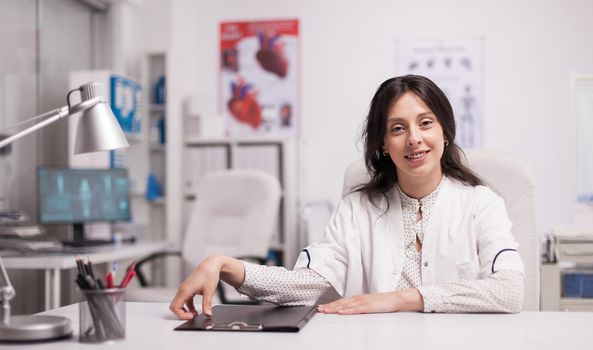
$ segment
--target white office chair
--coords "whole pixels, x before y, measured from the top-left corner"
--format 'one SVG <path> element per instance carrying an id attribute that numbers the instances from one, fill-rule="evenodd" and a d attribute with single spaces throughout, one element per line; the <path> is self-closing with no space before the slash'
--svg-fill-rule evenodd
<path id="1" fill-rule="evenodd" d="M 242 170 L 219 171 L 208 174 L 200 181 L 195 202 L 192 207 L 191 213 L 180 252 L 160 252 L 140 261 L 137 266 L 140 285 L 149 285 L 141 271 L 142 265 L 157 258 L 168 255 L 180 255 L 184 262 L 195 267 L 207 256 L 220 254 L 234 257 L 255 259 L 261 262 L 265 261 L 272 237 L 275 232 L 279 209 L 281 191 L 278 179 L 272 175 L 258 170 Z M 175 294 L 175 288 L 142 288 L 129 290 L 126 294 L 126 300 L 133 301 L 170 302 Z M 227 302 L 225 295 L 219 293 L 220 302 Z"/>
<path id="2" fill-rule="evenodd" d="M 491 188 L 503 198 L 513 225 L 512 232 L 519 244 L 519 251 L 524 262 L 526 280 L 523 310 L 539 311 L 540 260 L 539 249 L 539 241 L 535 227 L 534 188 L 534 180 L 529 166 L 517 156 L 509 153 L 481 150 L 465 150 L 469 168 L 478 174 L 487 184 Z M 349 164 L 345 174 L 343 188 L 343 195 L 350 193 L 352 189 L 368 180 L 368 176 L 363 159 Z"/>

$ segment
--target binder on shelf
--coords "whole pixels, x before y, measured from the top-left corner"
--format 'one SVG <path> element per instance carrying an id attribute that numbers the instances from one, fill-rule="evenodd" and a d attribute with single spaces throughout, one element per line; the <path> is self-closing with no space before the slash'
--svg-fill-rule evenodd
<path id="1" fill-rule="evenodd" d="M 241 169 L 254 169 L 264 171 L 271 174 L 280 179 L 279 149 L 277 145 L 259 145 L 255 146 L 252 145 L 248 146 L 243 146 L 237 147 L 234 159 L 234 167 Z"/>
<path id="2" fill-rule="evenodd" d="M 221 146 L 213 146 L 209 147 L 201 147 L 189 148 L 187 151 L 187 162 L 185 162 L 187 168 L 185 173 L 187 174 L 186 183 L 186 193 L 194 195 L 201 179 L 207 174 L 214 171 L 223 170 L 227 168 L 226 159 L 226 148 Z"/>
<path id="3" fill-rule="evenodd" d="M 119 75 L 113 74 L 110 79 L 110 87 L 111 91 L 110 96 L 110 105 L 113 112 L 124 132 L 139 134 L 141 131 L 141 123 L 139 114 L 140 94 L 141 89 L 140 84 L 133 80 Z"/>
<path id="4" fill-rule="evenodd" d="M 317 309 L 317 305 L 307 306 L 288 306 L 266 305 L 215 305 L 212 310 L 212 316 L 208 317 L 203 313 L 175 328 L 175 330 L 179 330 L 186 331 L 190 330 L 199 331 L 245 331 L 268 332 L 298 332 L 315 314 Z"/>

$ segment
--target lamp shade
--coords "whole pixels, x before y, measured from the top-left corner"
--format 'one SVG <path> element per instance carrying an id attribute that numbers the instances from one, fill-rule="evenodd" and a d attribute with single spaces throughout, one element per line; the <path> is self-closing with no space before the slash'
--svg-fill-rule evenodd
<path id="1" fill-rule="evenodd" d="M 80 117 L 77 126 L 74 153 L 78 154 L 91 152 L 112 150 L 129 147 L 128 142 L 119 124 L 108 105 L 105 102 L 101 102 L 84 111 Z"/>

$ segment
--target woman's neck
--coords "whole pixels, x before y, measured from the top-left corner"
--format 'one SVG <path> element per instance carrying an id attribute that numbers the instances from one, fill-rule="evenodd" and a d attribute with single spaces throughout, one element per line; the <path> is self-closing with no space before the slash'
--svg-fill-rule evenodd
<path id="1" fill-rule="evenodd" d="M 432 175 L 427 179 L 424 177 L 412 177 L 400 176 L 398 173 L 398 182 L 399 186 L 404 193 L 408 196 L 415 199 L 421 199 L 425 197 L 431 193 L 437 188 L 441 181 L 443 176 L 442 171 L 437 174 Z"/>

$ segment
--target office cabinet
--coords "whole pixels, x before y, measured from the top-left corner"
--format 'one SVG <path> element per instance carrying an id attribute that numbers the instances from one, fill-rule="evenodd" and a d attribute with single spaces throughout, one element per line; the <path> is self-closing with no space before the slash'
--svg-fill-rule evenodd
<path id="1" fill-rule="evenodd" d="M 166 52 L 148 53 L 145 59 L 143 76 L 146 89 L 146 124 L 148 143 L 148 162 L 146 178 L 146 197 L 150 205 L 150 229 L 152 237 L 166 239 L 166 186 L 167 168 L 166 163 L 167 159 L 166 134 L 167 107 L 166 88 Z"/>
<path id="2" fill-rule="evenodd" d="M 577 237 L 548 237 L 548 261 L 541 264 L 541 310 L 546 311 L 593 311 L 593 299 L 589 294 L 593 280 L 593 238 Z M 572 286 L 572 294 L 567 296 L 569 289 L 566 283 L 579 283 L 579 286 Z M 574 280 L 574 276 L 584 276 L 582 280 L 578 281 Z M 575 293 L 583 296 L 575 298 Z"/>

